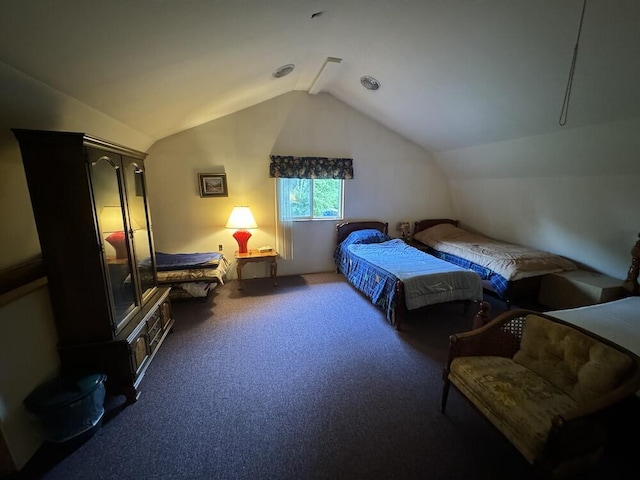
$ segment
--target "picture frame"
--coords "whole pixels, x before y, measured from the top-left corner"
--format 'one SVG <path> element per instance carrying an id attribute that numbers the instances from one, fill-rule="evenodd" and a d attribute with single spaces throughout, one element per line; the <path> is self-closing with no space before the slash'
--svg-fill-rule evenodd
<path id="1" fill-rule="evenodd" d="M 228 192 L 226 174 L 222 173 L 199 173 L 198 178 L 200 194 L 201 197 L 228 197 Z"/>

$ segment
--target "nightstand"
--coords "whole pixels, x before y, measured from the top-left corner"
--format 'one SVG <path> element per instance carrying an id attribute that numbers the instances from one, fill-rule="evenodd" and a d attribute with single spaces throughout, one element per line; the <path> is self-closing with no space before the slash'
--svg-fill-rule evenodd
<path id="1" fill-rule="evenodd" d="M 277 259 L 278 253 L 274 250 L 266 252 L 261 252 L 258 250 L 250 250 L 246 253 L 240 253 L 236 251 L 235 258 L 237 265 L 238 289 L 242 290 L 243 287 L 242 282 L 242 269 L 246 263 L 265 262 L 270 263 L 270 275 L 273 280 L 273 284 L 277 286 L 276 275 L 277 277 Z"/>
<path id="2" fill-rule="evenodd" d="M 600 273 L 582 270 L 578 269 L 545 275 L 542 279 L 538 299 L 539 303 L 553 309 L 563 309 L 596 304 L 618 299 L 623 297 L 622 280 L 612 278 Z"/>

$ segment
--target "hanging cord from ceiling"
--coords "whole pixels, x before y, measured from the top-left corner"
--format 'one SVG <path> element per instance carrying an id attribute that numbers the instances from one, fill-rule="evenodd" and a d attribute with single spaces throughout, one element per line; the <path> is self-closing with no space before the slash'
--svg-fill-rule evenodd
<path id="1" fill-rule="evenodd" d="M 559 120 L 559 125 L 562 126 L 566 125 L 568 114 L 569 103 L 570 99 L 576 64 L 581 33 L 582 31 L 584 16 L 586 8 L 587 0 L 583 0 L 583 4 L 577 36 L 576 43 L 575 45 L 566 88 L 560 115 Z"/>

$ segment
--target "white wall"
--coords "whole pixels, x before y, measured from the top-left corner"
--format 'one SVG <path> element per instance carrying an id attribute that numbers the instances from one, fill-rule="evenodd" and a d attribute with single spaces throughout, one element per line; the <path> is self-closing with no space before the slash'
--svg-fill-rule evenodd
<path id="1" fill-rule="evenodd" d="M 9 67 L 0 62 L 0 177 L 0 270 L 20 264 L 38 255 L 40 248 L 19 149 L 10 128 L 26 128 L 84 132 L 141 150 L 146 150 L 153 140 Z M 40 445 L 42 436 L 23 409 L 22 400 L 43 380 L 54 375 L 58 368 L 55 330 L 47 288 L 43 287 L 9 304 L 0 303 L 0 427 L 16 467 L 21 468 Z"/>
<path id="2" fill-rule="evenodd" d="M 640 190 L 640 118 L 584 128 L 568 129 L 563 132 L 438 153 L 434 155 L 449 177 L 455 215 L 466 226 L 497 238 L 532 246 L 561 254 L 589 268 L 623 280 L 630 265 L 630 252 L 640 230 L 640 206 L 638 194 Z"/>
<path id="3" fill-rule="evenodd" d="M 394 226 L 401 220 L 414 221 L 423 217 L 451 215 L 452 211 L 446 177 L 425 151 L 328 94 L 310 95 L 304 92 L 292 92 L 258 105 L 158 141 L 150 150 L 147 168 L 156 250 L 176 253 L 214 250 L 222 242 L 226 256 L 232 260 L 237 244 L 224 226 L 233 205 L 250 205 L 259 226 L 249 241 L 249 248 L 275 244 L 275 181 L 269 177 L 269 154 L 305 156 L 349 157 L 354 159 L 354 179 L 345 181 L 345 220 L 380 220 L 389 222 L 391 235 L 398 236 Z M 295 222 L 294 229 L 294 260 L 279 260 L 278 271 L 282 275 L 334 270 L 333 249 L 335 245 L 335 221 Z M 226 171 L 229 191 L 229 198 L 199 198 L 197 172 L 212 173 Z M 249 264 L 243 271 L 243 277 L 267 276 L 266 264 Z"/>

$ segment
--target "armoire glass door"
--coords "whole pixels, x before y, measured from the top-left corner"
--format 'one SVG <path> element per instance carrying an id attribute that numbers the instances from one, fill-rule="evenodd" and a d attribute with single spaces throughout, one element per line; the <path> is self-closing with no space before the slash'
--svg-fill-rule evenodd
<path id="1" fill-rule="evenodd" d="M 134 279 L 132 277 L 132 267 L 130 247 L 127 237 L 126 218 L 124 212 L 124 200 L 120 186 L 119 173 L 121 162 L 119 155 L 97 150 L 89 150 L 90 168 L 91 181 L 99 230 L 105 257 L 114 317 L 113 321 L 115 330 L 118 331 L 132 313 L 136 310 L 139 305 L 137 298 Z"/>
<path id="2" fill-rule="evenodd" d="M 129 234 L 132 241 L 134 253 L 134 268 L 136 268 L 140 284 L 142 301 L 152 292 L 156 285 L 152 237 L 149 215 L 145 192 L 146 187 L 143 168 L 134 160 L 123 156 L 124 173 L 128 205 L 128 209 L 131 229 Z"/>

